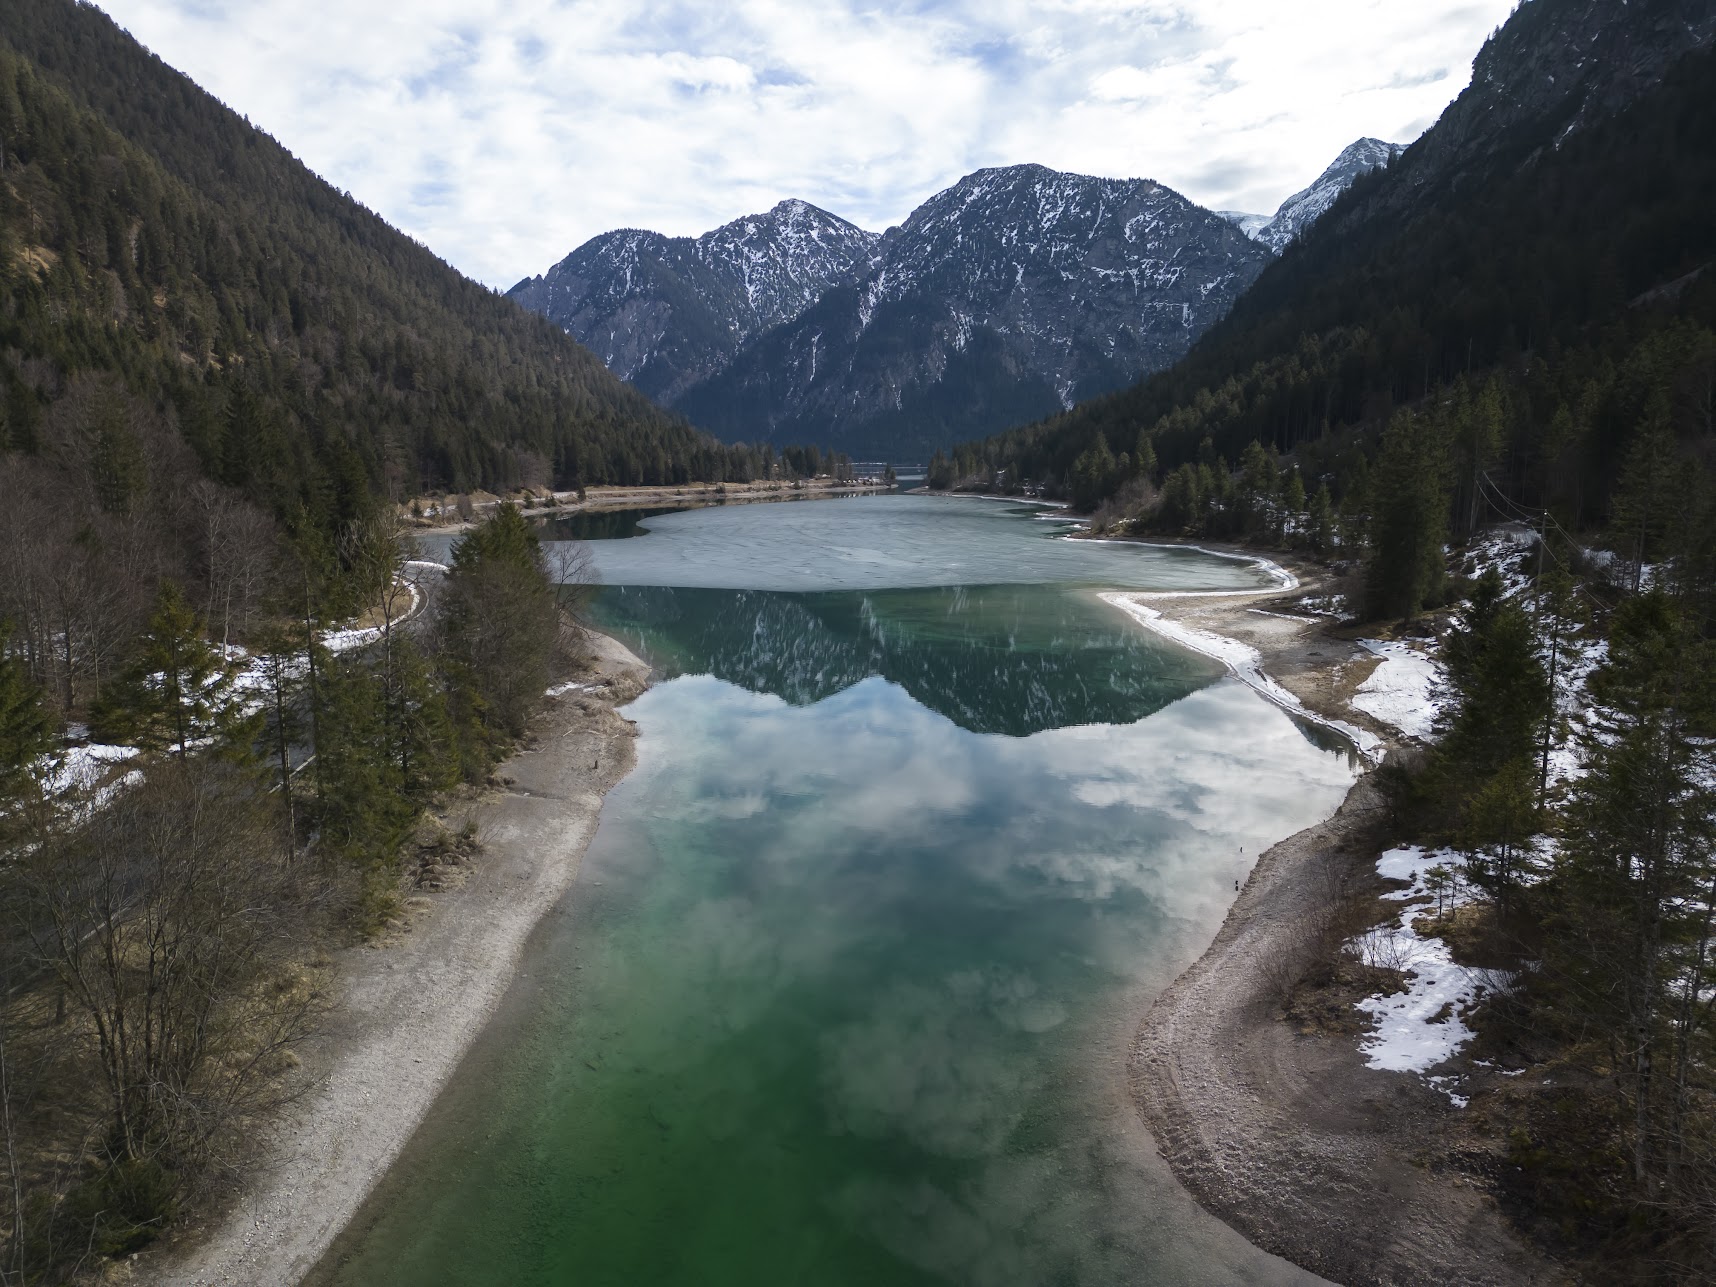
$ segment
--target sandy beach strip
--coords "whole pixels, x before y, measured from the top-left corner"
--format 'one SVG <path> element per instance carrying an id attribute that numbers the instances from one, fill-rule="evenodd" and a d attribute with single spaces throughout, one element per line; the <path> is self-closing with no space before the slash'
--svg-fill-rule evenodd
<path id="1" fill-rule="evenodd" d="M 649 667 L 615 641 L 594 635 L 593 689 L 568 693 L 550 706 L 533 730 L 533 742 L 496 771 L 505 786 L 474 810 L 484 850 L 463 887 L 430 896 L 427 910 L 399 940 L 382 948 L 350 947 L 337 957 L 339 992 L 329 1025 L 305 1054 L 305 1089 L 264 1143 L 269 1158 L 223 1213 L 138 1264 L 138 1280 L 183 1287 L 290 1287 L 309 1272 L 397 1157 L 512 983 L 527 939 L 537 923 L 569 891 L 596 826 L 604 795 L 635 762 L 635 729 L 615 711 L 647 685 Z"/>

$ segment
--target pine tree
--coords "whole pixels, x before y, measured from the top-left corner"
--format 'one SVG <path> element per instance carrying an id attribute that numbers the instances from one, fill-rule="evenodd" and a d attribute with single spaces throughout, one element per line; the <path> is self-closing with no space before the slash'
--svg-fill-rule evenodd
<path id="1" fill-rule="evenodd" d="M 1485 476 L 1494 463 L 1501 449 L 1505 430 L 1506 412 L 1503 390 L 1499 380 L 1492 375 L 1473 394 L 1463 389 L 1456 407 L 1454 433 L 1456 445 L 1465 462 L 1466 476 L 1463 481 L 1465 504 L 1461 525 L 1462 538 L 1474 531 L 1478 523 Z"/>
<path id="2" fill-rule="evenodd" d="M 1148 429 L 1139 432 L 1133 457 L 1135 471 L 1147 482 L 1154 486 L 1158 473 L 1158 463 L 1156 454 Z"/>
<path id="3" fill-rule="evenodd" d="M 1666 397 L 1660 394 L 1652 398 L 1626 459 L 1614 501 L 1614 516 L 1617 527 L 1625 534 L 1630 559 L 1634 568 L 1633 589 L 1641 588 L 1644 566 L 1662 556 L 1677 511 L 1683 473 L 1669 419 Z"/>
<path id="4" fill-rule="evenodd" d="M 1278 472 L 1273 452 L 1267 450 L 1254 438 L 1241 455 L 1236 517 L 1241 534 L 1254 538 L 1268 535 L 1274 521 L 1275 503 L 1278 484 Z"/>
<path id="5" fill-rule="evenodd" d="M 304 629 L 280 626 L 264 631 L 257 641 L 257 656 L 262 677 L 261 739 L 268 757 L 273 762 L 283 810 L 284 850 L 289 858 L 297 853 L 297 822 L 298 800 L 291 754 L 308 732 L 303 713 L 309 668 L 306 652 L 318 646 L 306 639 Z M 325 667 L 328 654 L 322 649 L 322 663 Z"/>
<path id="6" fill-rule="evenodd" d="M 1440 599 L 1445 574 L 1443 549 L 1447 528 L 1446 447 L 1439 425 L 1430 418 L 1403 412 L 1397 413 L 1385 431 L 1373 478 L 1374 512 L 1371 537 L 1372 552 L 1366 579 L 1367 611 L 1375 618 L 1409 618 Z"/>
<path id="7" fill-rule="evenodd" d="M 443 595 L 440 637 L 440 663 L 447 685 L 450 718 L 458 736 L 465 775 L 478 780 L 506 743 L 521 734 L 547 683 L 550 662 L 559 627 L 559 607 L 536 533 L 513 506 L 501 505 L 494 515 L 462 538 L 454 549 Z"/>
<path id="8" fill-rule="evenodd" d="M 1094 444 L 1077 458 L 1069 478 L 1069 493 L 1073 506 L 1080 510 L 1091 510 L 1111 489 L 1113 479 L 1117 471 L 1117 464 L 1105 436 L 1099 434 Z"/>
<path id="9" fill-rule="evenodd" d="M 96 495 L 104 511 L 115 514 L 127 513 L 146 484 L 146 468 L 142 448 L 130 423 L 126 396 L 118 388 L 107 386 L 95 397 L 91 468 Z"/>
<path id="10" fill-rule="evenodd" d="M 1583 1022 L 1595 1025 L 1618 1055 L 1615 1081 L 1626 1115 L 1634 1180 L 1648 1193 L 1683 1153 L 1684 1092 L 1690 1030 L 1698 1015 L 1680 1002 L 1709 988 L 1709 897 L 1716 892 L 1716 866 L 1709 855 L 1716 836 L 1716 793 L 1711 789 L 1712 661 L 1710 644 L 1691 630 L 1675 602 L 1655 591 L 1624 604 L 1613 621 L 1609 662 L 1591 679 L 1591 695 L 1604 715 L 1586 746 L 1586 772 L 1574 789 L 1557 876 L 1559 915 L 1547 944 L 1548 964 L 1577 1000 Z"/>
<path id="11" fill-rule="evenodd" d="M 257 722 L 245 716 L 232 690 L 233 669 L 204 638 L 203 625 L 174 581 L 164 579 L 138 655 L 92 713 L 92 726 L 103 739 L 149 750 L 169 749 L 182 760 L 200 746 L 211 744 L 242 757 L 250 753 Z"/>
<path id="12" fill-rule="evenodd" d="M 1442 650 L 1449 696 L 1440 719 L 1444 729 L 1436 755 L 1439 773 L 1456 783 L 1461 801 L 1515 762 L 1537 763 L 1540 733 L 1551 711 L 1549 683 L 1530 618 L 1519 604 L 1505 600 L 1500 576 L 1492 569 L 1479 579 L 1459 626 L 1447 637 Z"/>
<path id="13" fill-rule="evenodd" d="M 1332 500 L 1327 482 L 1323 480 L 1310 501 L 1307 522 L 1307 536 L 1311 548 L 1317 555 L 1327 555 L 1333 547 L 1335 532 L 1335 520 Z"/>
<path id="14" fill-rule="evenodd" d="M 1291 536 L 1297 544 L 1304 534 L 1300 525 L 1306 506 L 1306 490 L 1299 470 L 1295 468 L 1289 473 L 1282 493 L 1283 537 Z M 1286 528 L 1287 523 L 1292 525 L 1290 533 Z"/>
<path id="15" fill-rule="evenodd" d="M 0 813 L 27 784 L 32 766 L 52 749 L 52 726 L 45 709 L 41 691 L 29 678 L 26 667 L 21 659 L 0 650 Z M 0 631 L 0 639 L 6 638 L 10 631 Z"/>

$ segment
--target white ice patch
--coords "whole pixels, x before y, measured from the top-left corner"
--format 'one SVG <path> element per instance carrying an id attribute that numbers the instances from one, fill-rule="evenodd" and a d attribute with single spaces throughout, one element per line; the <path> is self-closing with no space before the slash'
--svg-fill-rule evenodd
<path id="1" fill-rule="evenodd" d="M 1442 703 L 1438 696 L 1445 679 L 1443 668 L 1424 653 L 1404 643 L 1363 640 L 1361 645 L 1384 660 L 1360 687 L 1350 703 L 1353 707 L 1413 738 L 1427 741 L 1432 735 L 1433 723 Z"/>
<path id="2" fill-rule="evenodd" d="M 1447 946 L 1440 939 L 1418 935 L 1415 925 L 1420 916 L 1436 910 L 1427 876 L 1433 867 L 1457 870 L 1461 861 L 1455 853 L 1410 847 L 1388 851 L 1377 861 L 1378 874 L 1388 879 L 1411 882 L 1410 888 L 1384 896 L 1394 901 L 1430 900 L 1402 909 L 1399 927 L 1378 927 L 1348 945 L 1371 964 L 1400 970 L 1407 975 L 1407 991 L 1389 996 L 1373 996 L 1358 1002 L 1356 1008 L 1373 1016 L 1376 1029 L 1360 1043 L 1370 1068 L 1425 1074 L 1457 1053 L 1475 1034 L 1465 1025 L 1463 1016 L 1484 992 L 1506 987 L 1510 977 L 1496 972 L 1472 970 L 1455 963 Z M 1469 898 L 1457 885 L 1442 894 L 1443 907 L 1456 906 Z M 1449 1078 L 1429 1078 L 1461 1108 L 1463 1098 L 1452 1091 Z"/>
<path id="3" fill-rule="evenodd" d="M 1347 596 L 1339 594 L 1318 596 L 1308 596 L 1298 601 L 1296 605 L 1299 609 L 1314 616 L 1341 619 L 1351 615 Z"/>
<path id="4" fill-rule="evenodd" d="M 58 762 L 43 777 L 43 787 L 48 795 L 57 796 L 70 791 L 89 791 L 115 766 L 140 754 L 138 748 L 114 745 L 93 744 L 68 748 L 57 756 Z"/>
<path id="5" fill-rule="evenodd" d="M 382 634 L 381 627 L 357 628 L 324 632 L 320 641 L 329 651 L 338 654 L 371 644 L 379 640 Z"/>
<path id="6" fill-rule="evenodd" d="M 1172 621 L 1139 600 L 1141 596 L 1118 593 L 1103 593 L 1100 598 L 1131 616 L 1147 629 L 1188 649 L 1219 661 L 1237 678 L 1267 699 L 1301 717 L 1341 733 L 1371 762 L 1380 764 L 1384 749 L 1379 737 L 1345 722 L 1328 719 L 1305 708 L 1302 702 L 1263 671 L 1261 653 L 1247 644 Z"/>
<path id="7" fill-rule="evenodd" d="M 545 695 L 552 698 L 566 695 L 575 692 L 593 690 L 596 684 L 568 681 L 549 687 L 546 691 Z"/>

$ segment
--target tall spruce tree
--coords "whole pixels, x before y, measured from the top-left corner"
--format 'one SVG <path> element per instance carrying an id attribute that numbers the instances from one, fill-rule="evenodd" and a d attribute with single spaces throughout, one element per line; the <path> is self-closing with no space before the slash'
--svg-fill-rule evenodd
<path id="1" fill-rule="evenodd" d="M 1538 804 L 1536 786 L 1540 738 L 1551 713 L 1551 690 L 1530 617 L 1518 603 L 1505 599 L 1500 577 L 1492 568 L 1479 580 L 1460 622 L 1445 640 L 1442 652 L 1447 671 L 1448 699 L 1439 718 L 1441 735 L 1433 756 L 1431 781 L 1452 808 L 1454 828 L 1467 855 L 1473 882 L 1491 890 L 1504 911 L 1511 910 L 1527 864 L 1524 843 L 1536 829 Z"/>
<path id="2" fill-rule="evenodd" d="M 1433 417 L 1399 411 L 1388 424 L 1372 479 L 1371 557 L 1366 569 L 1367 610 L 1373 618 L 1408 618 L 1440 600 L 1445 575 L 1443 546 L 1447 535 L 1447 446 L 1442 425 Z"/>
<path id="3" fill-rule="evenodd" d="M 546 686 L 560 622 L 560 609 L 536 532 L 513 505 L 501 505 L 491 517 L 464 536 L 455 546 L 443 596 L 440 638 L 441 668 L 447 682 L 450 715 L 458 736 L 466 776 L 479 779 L 506 743 L 522 733 Z"/>
<path id="4" fill-rule="evenodd" d="M 217 648 L 206 641 L 202 621 L 190 607 L 176 581 L 163 580 L 137 656 L 92 711 L 92 728 L 100 738 L 149 750 L 170 750 L 182 760 L 207 743 L 244 757 L 250 753 L 257 722 L 246 715 L 232 688 L 233 669 Z"/>
<path id="5" fill-rule="evenodd" d="M 1708 1046 L 1710 1007 L 1679 1005 L 1688 986 L 1697 997 L 1709 989 L 1709 897 L 1715 890 L 1716 792 L 1712 792 L 1712 651 L 1666 594 L 1649 593 L 1629 601 L 1615 615 L 1608 663 L 1592 678 L 1591 691 L 1602 717 L 1586 745 L 1586 769 L 1571 802 L 1557 878 L 1560 911 L 1547 945 L 1549 963 L 1585 1023 L 1597 1028 L 1615 1053 L 1614 1088 L 1621 1101 L 1634 1180 L 1648 1193 L 1664 1180 L 1684 1147 L 1686 1062 L 1694 1053 L 1687 1025 L 1698 1025 Z"/>

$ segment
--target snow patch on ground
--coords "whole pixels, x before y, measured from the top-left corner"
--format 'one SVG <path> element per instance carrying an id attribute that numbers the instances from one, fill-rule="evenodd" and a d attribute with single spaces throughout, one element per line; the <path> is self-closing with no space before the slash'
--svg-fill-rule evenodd
<path id="1" fill-rule="evenodd" d="M 1593 706 L 1588 691 L 1589 679 L 1608 659 L 1608 641 L 1603 639 L 1563 638 L 1558 648 L 1555 667 L 1554 698 L 1559 727 L 1549 752 L 1549 785 L 1556 786 L 1573 782 L 1585 776 L 1584 756 L 1581 745 L 1583 739 L 1596 734 L 1601 712 Z"/>
<path id="2" fill-rule="evenodd" d="M 544 695 L 551 698 L 563 696 L 575 692 L 593 690 L 596 684 L 569 681 L 548 687 Z"/>
<path id="3" fill-rule="evenodd" d="M 1424 652 L 1406 643 L 1363 640 L 1361 646 L 1384 660 L 1359 688 L 1350 703 L 1353 707 L 1415 739 L 1426 741 L 1431 738 L 1435 718 L 1442 705 L 1440 695 L 1445 683 L 1445 669 Z"/>
<path id="4" fill-rule="evenodd" d="M 1526 550 L 1534 548 L 1538 541 L 1537 533 L 1519 523 L 1506 523 L 1486 529 L 1469 547 L 1469 557 L 1472 568 L 1471 575 L 1475 580 L 1493 568 L 1501 577 L 1505 597 L 1511 599 L 1530 590 L 1533 577 L 1520 567 L 1520 556 Z"/>
<path id="5" fill-rule="evenodd" d="M 1167 619 L 1158 611 L 1141 602 L 1138 595 L 1119 593 L 1103 593 L 1099 597 L 1134 618 L 1147 629 L 1184 647 L 1220 662 L 1236 677 L 1272 702 L 1297 715 L 1338 732 L 1351 741 L 1362 755 L 1373 763 L 1380 763 L 1384 752 L 1381 740 L 1373 734 L 1342 721 L 1328 719 L 1308 710 L 1299 699 L 1263 671 L 1261 653 L 1247 644 Z"/>
<path id="6" fill-rule="evenodd" d="M 70 791 L 89 791 L 104 778 L 114 765 L 130 760 L 140 754 L 138 748 L 115 745 L 93 744 L 67 748 L 55 758 L 59 761 L 45 772 L 42 785 L 49 796 L 58 796 Z"/>
<path id="7" fill-rule="evenodd" d="M 1402 909 L 1399 927 L 1381 926 L 1349 944 L 1368 964 L 1402 970 L 1407 976 L 1408 990 L 1393 995 L 1368 997 L 1356 1005 L 1375 1019 L 1375 1030 L 1360 1043 L 1370 1068 L 1425 1074 L 1453 1056 L 1475 1036 L 1462 1018 L 1484 993 L 1507 988 L 1512 977 L 1499 972 L 1469 969 L 1456 963 L 1445 942 L 1417 933 L 1416 921 L 1437 911 L 1428 875 L 1437 866 L 1457 873 L 1462 861 L 1451 851 L 1427 851 L 1417 846 L 1388 850 L 1377 862 L 1378 874 L 1387 879 L 1410 882 L 1410 888 L 1384 895 L 1394 901 L 1424 900 Z M 1469 893 L 1456 881 L 1441 897 L 1445 908 L 1469 901 Z M 1431 1076 L 1428 1080 L 1449 1095 L 1457 1108 L 1466 1101 L 1451 1089 L 1452 1078 Z"/>
<path id="8" fill-rule="evenodd" d="M 324 632 L 319 642 L 331 652 L 338 654 L 372 644 L 381 638 L 382 629 L 378 627 L 356 628 Z"/>
<path id="9" fill-rule="evenodd" d="M 1308 596 L 1299 600 L 1295 606 L 1301 610 L 1314 616 L 1344 619 L 1350 615 L 1347 596 L 1342 594 L 1332 594 L 1319 596 Z"/>

